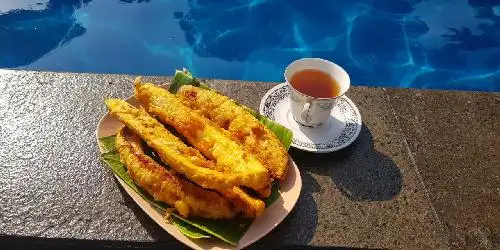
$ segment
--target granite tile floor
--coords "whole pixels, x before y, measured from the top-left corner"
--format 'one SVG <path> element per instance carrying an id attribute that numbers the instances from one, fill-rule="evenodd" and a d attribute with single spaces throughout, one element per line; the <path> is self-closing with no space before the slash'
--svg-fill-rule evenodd
<path id="1" fill-rule="evenodd" d="M 409 149 L 412 153 L 427 188 L 431 194 L 431 200 L 449 235 L 449 243 L 452 248 L 462 247 L 473 248 L 500 248 L 500 130 L 500 94 L 488 93 L 424 91 L 413 90 L 401 91 L 391 89 L 387 91 L 391 105 L 398 116 L 399 123 L 409 145 Z"/>
<path id="2" fill-rule="evenodd" d="M 347 149 L 335 153 L 318 155 L 292 149 L 290 153 L 301 170 L 304 187 L 294 211 L 274 230 L 252 247 L 335 246 L 382 248 L 498 248 L 500 227 L 497 209 L 500 205 L 499 158 L 499 132 L 500 97 L 498 93 L 451 92 L 354 87 L 346 94 L 357 104 L 363 118 L 363 129 L 357 141 Z M 18 71 L 0 70 L 0 201 L 1 207 L 0 232 L 3 240 L 14 242 L 18 237 L 27 236 L 42 242 L 98 242 L 105 241 L 112 245 L 169 246 L 183 247 L 149 219 L 118 186 L 111 174 L 99 161 L 94 131 L 98 121 L 105 112 L 103 100 L 108 97 L 126 97 L 132 94 L 132 76 Z M 265 92 L 272 87 L 272 83 L 207 80 L 206 83 L 251 107 L 256 108 Z M 168 82 L 169 77 L 146 78 L 157 83 Z"/>

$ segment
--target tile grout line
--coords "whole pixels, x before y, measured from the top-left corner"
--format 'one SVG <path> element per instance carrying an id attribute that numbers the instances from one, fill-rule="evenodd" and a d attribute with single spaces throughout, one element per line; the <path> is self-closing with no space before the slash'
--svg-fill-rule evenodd
<path id="1" fill-rule="evenodd" d="M 441 234 L 445 239 L 445 243 L 447 244 L 447 248 L 450 249 L 450 235 L 446 232 L 446 228 L 440 218 L 432 201 L 429 191 L 426 186 L 423 179 L 422 175 L 419 170 L 417 163 L 413 155 L 413 153 L 409 145 L 405 134 L 401 128 L 401 124 L 395 110 L 391 104 L 391 100 L 386 88 L 382 88 L 387 102 L 391 112 L 393 115 L 396 122 L 401 135 L 403 139 L 403 143 L 406 150 L 410 158 L 411 162 L 415 169 L 419 180 L 424 189 L 424 193 L 430 204 L 431 212 L 435 218 L 441 230 Z"/>

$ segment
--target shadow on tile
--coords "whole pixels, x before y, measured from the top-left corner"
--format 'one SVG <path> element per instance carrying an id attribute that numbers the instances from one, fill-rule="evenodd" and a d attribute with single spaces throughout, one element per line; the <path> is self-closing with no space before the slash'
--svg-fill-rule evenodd
<path id="1" fill-rule="evenodd" d="M 128 249 L 134 250 L 141 249 L 149 249 L 147 250 L 158 249 L 164 250 L 167 249 L 189 249 L 188 247 L 184 246 L 179 243 L 174 241 L 170 242 L 137 242 L 123 241 L 101 240 L 61 239 L 63 238 L 48 238 L 36 237 L 16 236 L 0 235 L 0 246 L 3 249 L 44 250 L 42 249 L 59 250 L 85 250 L 90 249 L 95 250 L 104 249 L 102 250 L 119 249 L 123 250 Z M 340 247 L 319 247 L 290 245 L 284 245 L 271 249 L 293 249 L 291 250 L 300 249 L 358 249 L 360 248 Z"/>
<path id="2" fill-rule="evenodd" d="M 313 197 L 313 193 L 319 192 L 321 188 L 314 178 L 308 172 L 301 172 L 302 184 L 303 185 L 299 199 L 291 213 L 275 228 L 267 235 L 252 245 L 249 249 L 276 249 L 285 245 L 289 247 L 296 246 L 303 246 L 308 244 L 313 238 L 316 232 L 318 221 L 318 216 L 317 205 Z M 299 169 L 302 167 L 298 164 Z"/>
<path id="3" fill-rule="evenodd" d="M 316 154 L 293 149 L 290 152 L 293 158 L 300 167 L 302 172 L 309 172 L 326 176 L 330 176 L 335 184 L 343 194 L 351 200 L 358 201 L 381 201 L 393 199 L 401 190 L 403 181 L 401 172 L 397 166 L 391 158 L 377 151 L 373 147 L 373 137 L 370 130 L 364 124 L 361 133 L 355 142 L 350 146 L 345 149 L 336 152 L 324 154 Z"/>
<path id="4" fill-rule="evenodd" d="M 57 238 L 32 237 L 28 236 L 16 236 L 0 235 L 0 249 L 21 249 L 25 250 L 29 249 L 38 250 L 85 250 L 90 249 L 95 250 L 104 249 L 102 250 L 121 249 L 121 250 L 128 249 L 188 249 L 187 247 L 183 247 L 180 243 L 174 241 L 166 242 L 148 242 L 130 241 L 108 240 L 93 240 L 79 239 Z"/>

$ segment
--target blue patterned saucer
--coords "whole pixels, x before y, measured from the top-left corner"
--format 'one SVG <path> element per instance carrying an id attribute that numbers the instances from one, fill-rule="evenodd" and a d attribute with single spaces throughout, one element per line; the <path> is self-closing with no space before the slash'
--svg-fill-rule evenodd
<path id="1" fill-rule="evenodd" d="M 293 118 L 290 108 L 289 91 L 286 83 L 282 83 L 274 87 L 266 93 L 261 102 L 259 111 L 263 115 L 277 122 L 293 131 L 292 146 L 302 150 L 319 153 L 326 153 L 336 151 L 344 148 L 350 145 L 358 136 L 361 130 L 362 123 L 360 114 L 355 104 L 345 95 L 339 98 L 337 104 L 333 109 L 329 120 L 320 126 L 315 128 L 303 126 L 297 123 Z"/>

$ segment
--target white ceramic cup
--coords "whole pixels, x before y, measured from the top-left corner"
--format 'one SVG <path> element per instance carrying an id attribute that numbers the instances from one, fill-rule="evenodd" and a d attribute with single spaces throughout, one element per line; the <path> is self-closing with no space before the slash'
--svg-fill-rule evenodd
<path id="1" fill-rule="evenodd" d="M 329 116 L 339 97 L 346 93 L 350 86 L 350 78 L 346 71 L 338 65 L 330 61 L 318 58 L 304 58 L 292 62 L 286 69 L 284 75 L 287 84 L 289 88 L 291 109 L 294 119 L 301 125 L 312 127 L 318 127 L 324 122 L 328 120 Z M 339 84 L 340 90 L 338 96 L 330 98 L 322 98 L 309 96 L 296 90 L 290 83 L 291 78 L 295 73 L 307 69 L 316 69 L 328 74 Z"/>

